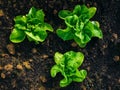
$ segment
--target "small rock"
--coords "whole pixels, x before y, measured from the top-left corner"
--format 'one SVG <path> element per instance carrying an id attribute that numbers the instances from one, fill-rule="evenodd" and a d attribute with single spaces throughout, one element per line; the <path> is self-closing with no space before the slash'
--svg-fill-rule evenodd
<path id="1" fill-rule="evenodd" d="M 107 48 L 108 46 L 107 45 L 103 45 L 103 49 Z"/>
<path id="2" fill-rule="evenodd" d="M 1 56 L 5 58 L 9 58 L 9 55 L 7 54 L 1 54 Z"/>
<path id="3" fill-rule="evenodd" d="M 113 60 L 114 58 L 114 61 L 118 62 L 116 61 L 120 61 L 120 57 L 118 56 L 114 56 Z"/>
<path id="4" fill-rule="evenodd" d="M 33 62 L 33 59 L 29 59 L 29 62 Z"/>
<path id="5" fill-rule="evenodd" d="M 11 83 L 13 88 L 17 87 L 16 86 L 16 80 L 13 80 Z"/>
<path id="6" fill-rule="evenodd" d="M 72 47 L 77 47 L 77 43 L 74 42 L 72 43 L 71 44 Z"/>
<path id="7" fill-rule="evenodd" d="M 40 80 L 44 83 L 48 81 L 47 80 L 45 76 L 40 76 Z"/>
<path id="8" fill-rule="evenodd" d="M 89 71 L 90 71 L 90 67 L 89 65 L 86 69 Z"/>
<path id="9" fill-rule="evenodd" d="M 8 71 L 7 70 L 6 75 L 11 75 L 11 73 L 12 72 Z"/>
<path id="10" fill-rule="evenodd" d="M 90 7 L 90 4 L 87 4 L 88 7 Z"/>
<path id="11" fill-rule="evenodd" d="M 33 48 L 32 51 L 33 54 L 37 53 L 37 49 L 35 48 Z"/>
<path id="12" fill-rule="evenodd" d="M 57 14 L 58 10 L 57 12 L 56 8 L 53 12 L 54 15 Z"/>
<path id="13" fill-rule="evenodd" d="M 3 10 L 0 9 L 0 17 L 3 16 L 4 16 L 4 14 Z"/>
<path id="14" fill-rule="evenodd" d="M 23 69 L 22 65 L 19 64 L 15 67 L 19 70 L 23 70 Z"/>
<path id="15" fill-rule="evenodd" d="M 119 77 L 118 82 L 120 85 L 120 79 Z"/>
<path id="16" fill-rule="evenodd" d="M 97 3 L 95 2 L 94 1 L 94 6 L 98 7 L 97 6 Z"/>
<path id="17" fill-rule="evenodd" d="M 0 21 L 0 25 L 2 25 L 2 21 Z"/>
<path id="18" fill-rule="evenodd" d="M 112 90 L 111 86 L 108 86 L 108 90 Z"/>
<path id="19" fill-rule="evenodd" d="M 3 70 L 3 68 L 4 67 L 0 66 L 0 70 Z"/>
<path id="20" fill-rule="evenodd" d="M 26 62 L 23 62 L 23 64 L 27 69 L 31 69 L 30 63 L 28 61 L 24 61 Z"/>
<path id="21" fill-rule="evenodd" d="M 114 33 L 111 35 L 115 38 L 113 39 L 118 39 L 118 35 L 115 33 Z"/>
<path id="22" fill-rule="evenodd" d="M 42 86 L 37 90 L 45 90 L 47 89 L 43 86 Z"/>
<path id="23" fill-rule="evenodd" d="M 13 43 L 9 44 L 8 43 L 7 48 L 10 54 L 14 55 L 15 53 L 15 49 L 13 44 L 11 44 Z"/>
<path id="24" fill-rule="evenodd" d="M 13 69 L 13 65 L 9 64 L 8 64 L 4 66 L 4 69 L 7 71 L 12 71 Z"/>
<path id="25" fill-rule="evenodd" d="M 21 56 L 21 53 L 18 52 L 17 55 L 20 56 Z"/>
<path id="26" fill-rule="evenodd" d="M 6 77 L 4 73 L 1 73 L 1 78 L 5 79 L 4 78 Z"/>
<path id="27" fill-rule="evenodd" d="M 48 57 L 48 55 L 44 55 L 46 54 L 42 55 L 42 57 L 40 58 L 47 59 Z"/>
<path id="28" fill-rule="evenodd" d="M 85 86 L 83 85 L 81 85 L 82 90 L 87 90 Z"/>

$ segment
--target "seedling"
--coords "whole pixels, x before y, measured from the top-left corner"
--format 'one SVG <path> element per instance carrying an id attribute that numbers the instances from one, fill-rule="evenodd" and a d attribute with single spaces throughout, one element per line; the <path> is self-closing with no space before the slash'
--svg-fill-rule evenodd
<path id="1" fill-rule="evenodd" d="M 73 81 L 78 82 L 82 82 L 85 78 L 87 74 L 87 71 L 82 69 L 82 70 L 79 71 L 78 69 L 81 64 L 82 64 L 84 59 L 84 55 L 80 52 L 76 52 L 71 51 L 67 52 L 64 54 L 62 54 L 58 52 L 55 53 L 54 59 L 56 64 L 51 68 L 51 76 L 53 77 L 57 76 L 55 75 L 60 72 L 63 76 L 64 77 L 60 82 L 60 87 L 64 87 L 68 85 Z"/>
<path id="2" fill-rule="evenodd" d="M 99 22 L 95 21 L 90 21 L 91 18 L 95 15 L 96 11 L 96 7 L 92 7 L 88 8 L 84 5 L 80 6 L 81 5 L 76 5 L 73 11 L 72 12 L 67 10 L 61 10 L 58 15 L 59 15 L 60 18 L 64 20 L 67 27 L 65 28 L 67 29 L 57 29 L 57 35 L 64 40 L 70 40 L 74 39 L 77 44 L 81 47 L 85 47 L 87 43 L 91 40 L 92 37 L 99 37 L 97 38 L 102 39 L 103 37 L 103 35 L 101 29 L 98 27 L 100 27 Z"/>
<path id="3" fill-rule="evenodd" d="M 47 37 L 47 33 L 46 30 L 53 32 L 53 29 L 51 25 L 47 23 L 44 22 L 44 17 L 45 15 L 43 11 L 41 10 L 37 10 L 36 8 L 32 7 L 29 12 L 28 14 L 21 16 L 16 16 L 14 19 L 15 23 L 14 28 L 10 36 L 10 40 L 14 43 L 19 43 L 21 42 L 27 37 L 29 41 L 35 41 L 36 44 L 39 44 L 39 42 L 43 42 L 46 38 Z"/>

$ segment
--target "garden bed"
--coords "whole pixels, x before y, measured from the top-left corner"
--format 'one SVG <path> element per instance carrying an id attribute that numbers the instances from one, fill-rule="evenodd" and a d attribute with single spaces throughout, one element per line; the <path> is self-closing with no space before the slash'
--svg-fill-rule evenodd
<path id="1" fill-rule="evenodd" d="M 0 90 L 56 90 L 120 90 L 120 27 L 119 23 L 120 19 L 120 4 L 119 6 L 120 2 L 119 0 L 10 0 L 6 1 L 4 0 L 0 0 Z M 100 22 L 100 27 L 103 33 L 103 39 L 94 38 L 89 42 L 85 48 L 81 48 L 75 44 L 76 43 L 72 40 L 68 41 L 64 41 L 57 36 L 55 32 L 58 27 L 64 27 L 64 22 L 58 17 L 58 13 L 59 11 L 64 9 L 73 10 L 74 6 L 80 4 L 80 5 L 84 4 L 89 7 L 93 6 L 97 7 L 97 12 L 93 18 L 92 19 Z M 9 37 L 14 25 L 14 21 L 13 20 L 15 16 L 20 15 L 25 15 L 29 10 L 32 6 L 41 9 L 45 12 L 45 21 L 49 23 L 53 26 L 54 30 L 53 34 L 50 31 L 47 38 L 44 42 L 37 45 L 33 42 L 29 42 L 26 38 L 22 43 L 16 44 L 10 42 Z M 50 71 L 51 67 L 55 64 L 54 61 L 54 56 L 55 52 L 59 52 L 64 53 L 71 50 L 78 52 L 79 51 L 85 54 L 85 59 L 81 67 L 81 68 L 86 69 L 88 73 L 86 79 L 81 83 L 72 82 L 69 86 L 60 89 L 59 82 L 63 77 L 59 74 L 54 78 L 53 79 L 50 75 Z"/>

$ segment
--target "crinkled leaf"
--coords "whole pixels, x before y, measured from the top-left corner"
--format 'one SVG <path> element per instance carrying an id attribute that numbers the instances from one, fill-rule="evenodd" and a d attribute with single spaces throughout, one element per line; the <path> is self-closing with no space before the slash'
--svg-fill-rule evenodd
<path id="1" fill-rule="evenodd" d="M 74 28 L 77 22 L 78 18 L 78 16 L 76 15 L 72 15 L 74 16 L 69 16 L 65 18 L 65 22 L 68 27 Z"/>
<path id="2" fill-rule="evenodd" d="M 37 35 L 35 35 L 31 32 L 25 32 L 28 36 L 29 37 L 31 38 L 31 41 L 36 41 L 34 42 L 38 41 L 43 42 L 43 40 Z"/>
<path id="3" fill-rule="evenodd" d="M 82 31 L 82 30 L 84 27 L 85 23 L 79 20 L 78 20 L 76 24 L 76 26 L 75 30 L 78 32 Z"/>
<path id="4" fill-rule="evenodd" d="M 93 37 L 97 37 L 101 39 L 103 38 L 102 30 L 99 28 L 99 23 L 96 21 L 92 21 L 91 23 L 93 24 L 94 28 L 93 30 L 92 28 L 92 31 Z"/>
<path id="5" fill-rule="evenodd" d="M 99 39 L 103 38 L 103 35 L 101 29 L 99 27 L 99 23 L 96 21 L 89 22 L 91 21 L 89 21 L 86 25 L 84 29 L 87 31 L 88 30 L 89 31 L 91 31 L 86 33 L 90 36 L 95 37 L 101 38 Z M 90 35 L 90 33 L 91 32 L 92 35 Z"/>
<path id="6" fill-rule="evenodd" d="M 78 69 L 73 77 L 72 76 L 73 81 L 77 82 L 81 82 L 85 79 L 87 75 L 87 71 L 86 70 L 82 70 L 78 71 Z"/>
<path id="7" fill-rule="evenodd" d="M 61 68 L 57 65 L 54 65 L 51 69 L 50 73 L 52 77 L 55 77 L 58 72 L 62 72 Z"/>
<path id="8" fill-rule="evenodd" d="M 23 36 L 26 34 L 29 41 L 35 41 L 35 43 L 43 42 L 47 36 L 47 34 L 46 30 L 48 30 L 52 32 L 53 32 L 53 29 L 51 25 L 46 23 L 44 23 L 44 16 L 45 16 L 43 11 L 41 10 L 37 10 L 36 8 L 32 7 L 29 11 L 29 13 L 24 16 L 16 16 L 14 19 L 15 23 L 15 27 L 14 27 L 17 31 L 18 29 L 21 35 L 23 32 Z M 11 36 L 14 34 L 10 34 L 12 35 L 9 37 L 13 37 L 15 36 Z M 21 36 L 17 34 L 19 38 Z"/>
<path id="9" fill-rule="evenodd" d="M 46 39 L 47 35 L 47 32 L 42 28 L 37 28 L 35 29 L 40 31 L 35 33 L 35 34 L 39 36 L 41 38 L 42 42 Z"/>
<path id="10" fill-rule="evenodd" d="M 71 15 L 73 13 L 71 11 L 67 10 L 61 10 L 58 14 L 58 15 L 61 19 L 65 19 L 66 17 Z"/>
<path id="11" fill-rule="evenodd" d="M 45 31 L 46 30 L 53 32 L 53 29 L 51 25 L 47 23 L 44 23 L 42 27 Z"/>
<path id="12" fill-rule="evenodd" d="M 55 77 L 58 72 L 59 72 L 63 75 L 64 79 L 63 78 L 60 82 L 60 87 L 64 87 L 68 85 L 73 81 L 82 82 L 83 80 L 84 78 L 85 80 L 86 75 L 84 70 L 84 72 L 82 71 L 79 72 L 78 67 L 83 63 L 84 55 L 80 52 L 68 51 L 70 52 L 67 52 L 63 54 L 61 54 L 57 52 L 54 57 L 56 64 L 57 65 L 54 65 L 51 69 L 51 76 L 54 77 Z"/>
<path id="13" fill-rule="evenodd" d="M 64 40 L 69 40 L 73 39 L 74 35 L 73 29 L 68 27 L 69 28 L 63 29 L 65 30 L 59 29 L 57 29 L 57 35 Z"/>
<path id="14" fill-rule="evenodd" d="M 89 33 L 92 33 L 88 30 L 80 32 L 76 32 L 75 35 L 80 39 L 82 44 L 87 43 L 91 40 L 91 36 L 93 36 Z M 87 31 L 88 31 L 88 32 L 87 33 Z M 89 34 L 90 34 L 90 35 L 89 36 Z"/>
<path id="15" fill-rule="evenodd" d="M 13 29 L 12 33 L 10 35 L 10 40 L 15 43 L 19 43 L 23 41 L 24 40 L 26 35 L 25 35 L 24 31 L 22 31 L 18 29 L 14 28 L 16 29 Z"/>
<path id="16" fill-rule="evenodd" d="M 88 13 L 88 9 L 86 5 L 82 5 L 81 8 L 81 14 L 87 14 Z"/>
<path id="17" fill-rule="evenodd" d="M 31 7 L 33 8 L 30 8 L 28 15 L 29 16 L 31 16 L 31 18 L 35 17 L 36 13 L 36 11 L 37 11 L 35 7 Z"/>
<path id="18" fill-rule="evenodd" d="M 85 22 L 87 18 L 87 21 L 92 18 L 95 14 L 96 12 L 96 7 L 86 8 L 88 7 L 84 6 L 83 11 L 81 10 L 82 13 L 80 17 L 83 22 Z M 85 9 L 85 10 L 84 11 L 84 9 Z"/>
<path id="19" fill-rule="evenodd" d="M 15 24 L 17 24 L 26 25 L 27 21 L 27 20 L 26 16 L 17 16 L 14 18 Z"/>
<path id="20" fill-rule="evenodd" d="M 83 63 L 84 55 L 83 54 L 79 52 L 70 51 L 66 53 L 65 52 L 64 57 L 67 57 L 65 58 L 67 63 L 68 64 L 66 64 L 68 68 L 70 67 L 74 67 L 72 68 L 76 69 Z"/>
<path id="21" fill-rule="evenodd" d="M 41 21 L 39 19 L 35 18 L 30 18 L 27 23 L 29 23 L 31 25 L 35 25 L 41 23 Z"/>
<path id="22" fill-rule="evenodd" d="M 63 54 L 62 54 L 58 52 L 56 52 L 54 58 L 56 64 L 59 65 L 61 62 L 64 63 L 64 59 Z"/>
<path id="23" fill-rule="evenodd" d="M 80 5 L 76 5 L 73 11 L 73 14 L 75 14 L 79 17 L 81 14 L 81 6 Z"/>
<path id="24" fill-rule="evenodd" d="M 82 43 L 80 38 L 79 38 L 75 36 L 74 35 L 74 39 L 77 44 L 82 48 L 84 48 L 85 47 L 87 43 Z"/>
<path id="25" fill-rule="evenodd" d="M 39 28 L 36 28 L 36 32 L 34 33 L 35 32 L 30 32 L 26 31 L 25 33 L 31 38 L 35 41 L 43 42 L 47 36 L 47 35 L 46 31 L 43 30 Z M 40 32 L 37 32 L 38 31 Z"/>
<path id="26" fill-rule="evenodd" d="M 94 22 L 94 20 L 91 24 L 90 21 L 91 23 L 90 19 L 95 15 L 96 11 L 96 7 L 94 7 L 88 8 L 87 6 L 83 5 L 82 6 L 79 5 L 75 6 L 74 10 L 68 14 L 69 13 L 66 13 L 70 11 L 65 10 L 63 16 L 65 17 L 61 18 L 65 20 L 65 24 L 67 25 L 67 30 L 65 28 L 64 30 L 60 29 L 57 30 L 57 35 L 64 40 L 69 40 L 74 39 L 79 46 L 81 47 L 85 47 L 87 43 L 91 40 L 92 37 L 97 37 L 101 39 L 103 36 L 102 32 L 99 27 L 99 23 L 98 22 Z M 63 12 L 62 10 L 60 13 Z M 68 30 L 69 27 L 70 30 Z M 68 33 L 69 31 L 69 35 Z M 62 17 L 62 14 L 61 15 Z"/>
<path id="27" fill-rule="evenodd" d="M 84 23 L 85 25 L 89 20 L 88 15 L 87 14 L 83 14 L 79 17 L 79 21 Z"/>
<path id="28" fill-rule="evenodd" d="M 72 79 L 71 78 L 67 78 L 67 77 L 68 76 L 64 77 L 65 78 L 61 80 L 60 83 L 60 87 L 65 87 L 71 83 L 72 81 Z"/>
<path id="29" fill-rule="evenodd" d="M 91 37 L 86 34 L 84 35 L 84 39 L 81 40 L 82 43 L 88 43 L 91 39 Z"/>
<path id="30" fill-rule="evenodd" d="M 45 15 L 43 11 L 42 10 L 38 10 L 36 13 L 36 16 L 35 17 L 41 21 L 42 24 L 44 21 L 44 17 Z"/>
<path id="31" fill-rule="evenodd" d="M 92 7 L 88 9 L 88 15 L 87 13 L 88 17 L 87 15 L 88 19 L 92 18 L 95 14 L 97 9 L 95 8 L 97 7 Z"/>
<path id="32" fill-rule="evenodd" d="M 26 27 L 23 25 L 19 24 L 15 24 L 14 28 L 15 27 L 17 29 L 22 30 L 26 30 Z"/>

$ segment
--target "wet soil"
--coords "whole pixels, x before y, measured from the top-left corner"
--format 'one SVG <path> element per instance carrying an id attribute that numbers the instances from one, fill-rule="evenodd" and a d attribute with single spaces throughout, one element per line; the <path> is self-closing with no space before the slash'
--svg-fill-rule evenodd
<path id="1" fill-rule="evenodd" d="M 0 0 L 0 90 L 120 90 L 120 0 Z M 65 41 L 65 42 L 58 37 L 57 36 L 54 30 L 54 33 L 49 33 L 49 34 L 46 40 L 38 45 L 36 45 L 32 42 L 28 42 L 28 39 L 24 40 L 24 42 L 17 44 L 10 42 L 9 37 L 14 25 L 14 21 L 13 20 L 15 16 L 19 15 L 23 15 L 27 13 L 32 6 L 41 9 L 45 12 L 45 21 L 51 24 L 55 30 L 59 27 L 64 27 L 64 23 L 58 16 L 58 12 L 63 9 L 65 9 L 72 10 L 76 4 L 84 4 L 88 6 L 88 7 L 93 6 L 97 7 L 97 12 L 93 19 L 91 20 L 96 20 L 100 22 L 100 26 L 105 37 L 101 40 L 94 38 L 90 41 L 86 47 L 82 49 L 78 46 L 74 45 L 74 41 Z M 88 72 L 87 78 L 81 83 L 77 83 L 73 82 L 68 86 L 64 88 L 60 88 L 59 86 L 59 82 L 63 77 L 59 74 L 54 78 L 53 79 L 50 75 L 50 71 L 51 67 L 55 64 L 53 58 L 54 55 L 56 51 L 63 53 L 70 50 L 83 52 L 85 56 L 85 58 L 84 62 L 80 68 L 80 69 L 85 68 Z"/>

